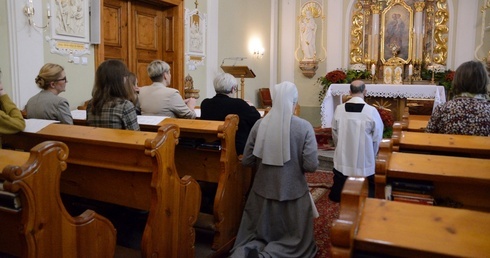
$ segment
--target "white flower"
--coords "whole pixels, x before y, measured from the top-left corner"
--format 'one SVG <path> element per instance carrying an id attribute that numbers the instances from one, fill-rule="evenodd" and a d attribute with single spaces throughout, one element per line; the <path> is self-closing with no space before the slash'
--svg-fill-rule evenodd
<path id="1" fill-rule="evenodd" d="M 359 64 L 355 64 L 351 65 L 350 69 L 353 70 L 357 71 L 355 72 L 366 71 L 366 65 L 361 63 L 357 63 Z"/>

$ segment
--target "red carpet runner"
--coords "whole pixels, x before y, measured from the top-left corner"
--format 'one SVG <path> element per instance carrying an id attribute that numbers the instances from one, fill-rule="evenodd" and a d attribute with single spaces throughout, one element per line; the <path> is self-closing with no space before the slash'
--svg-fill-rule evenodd
<path id="1" fill-rule="evenodd" d="M 329 190 L 333 182 L 333 173 L 330 171 L 317 171 L 313 173 L 306 173 L 306 177 L 316 204 L 320 216 L 315 221 L 314 228 L 316 241 L 318 248 L 318 252 L 315 258 L 329 258 L 331 245 L 330 240 L 330 230 L 333 222 L 338 216 L 339 208 L 339 204 L 329 200 L 328 196 Z"/>

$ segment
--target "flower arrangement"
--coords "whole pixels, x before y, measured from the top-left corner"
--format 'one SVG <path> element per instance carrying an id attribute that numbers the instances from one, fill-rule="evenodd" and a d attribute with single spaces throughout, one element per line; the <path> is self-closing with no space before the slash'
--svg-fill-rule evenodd
<path id="1" fill-rule="evenodd" d="M 423 69 L 421 75 L 422 79 L 427 80 L 432 80 L 432 72 L 434 69 L 434 81 L 436 81 L 438 85 L 440 85 L 444 86 L 446 91 L 449 93 L 452 89 L 452 82 L 454 78 L 455 71 L 448 69 L 447 71 L 444 66 L 439 65 L 434 67 L 430 65 L 427 69 Z"/>
<path id="2" fill-rule="evenodd" d="M 383 122 L 384 127 L 383 134 L 383 138 L 391 138 L 391 137 L 393 133 L 393 126 L 394 122 L 393 115 L 391 111 L 391 110 L 381 107 L 377 107 L 377 109 Z"/>
<path id="3" fill-rule="evenodd" d="M 369 78 L 370 73 L 366 69 L 364 65 L 361 67 L 352 67 L 353 69 L 344 70 L 342 69 L 337 69 L 329 72 L 324 76 L 322 76 L 317 79 L 317 84 L 321 85 L 321 89 L 319 95 L 319 102 L 322 103 L 329 86 L 333 83 L 349 83 L 357 79 L 364 79 Z"/>

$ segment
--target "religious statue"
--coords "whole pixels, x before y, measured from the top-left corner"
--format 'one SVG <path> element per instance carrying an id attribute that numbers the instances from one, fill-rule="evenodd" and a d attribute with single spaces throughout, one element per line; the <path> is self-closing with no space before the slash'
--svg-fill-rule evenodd
<path id="1" fill-rule="evenodd" d="M 317 25 L 312 14 L 310 10 L 306 10 L 305 15 L 302 20 L 300 26 L 300 37 L 302 50 L 304 55 L 303 60 L 315 60 L 316 56 L 316 35 Z"/>
<path id="2" fill-rule="evenodd" d="M 193 77 L 188 74 L 185 78 L 184 88 L 185 94 L 185 98 L 187 99 L 192 97 L 193 98 L 198 99 L 200 90 L 198 89 L 194 89 L 193 82 Z"/>

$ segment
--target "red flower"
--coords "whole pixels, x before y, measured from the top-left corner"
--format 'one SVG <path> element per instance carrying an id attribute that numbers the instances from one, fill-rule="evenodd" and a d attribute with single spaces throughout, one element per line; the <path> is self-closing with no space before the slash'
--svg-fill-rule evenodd
<path id="1" fill-rule="evenodd" d="M 346 75 L 344 71 L 340 70 L 335 70 L 326 74 L 325 78 L 330 82 L 333 83 L 337 83 L 342 82 L 346 79 Z"/>
<path id="2" fill-rule="evenodd" d="M 455 72 L 456 71 L 452 71 L 450 70 L 446 73 L 445 80 L 445 81 L 452 82 L 454 78 Z"/>
<path id="3" fill-rule="evenodd" d="M 393 126 L 394 122 L 393 116 L 391 111 L 387 109 L 381 107 L 377 107 L 377 109 L 383 122 L 384 127 L 383 134 L 383 138 L 391 138 L 393 130 Z"/>

